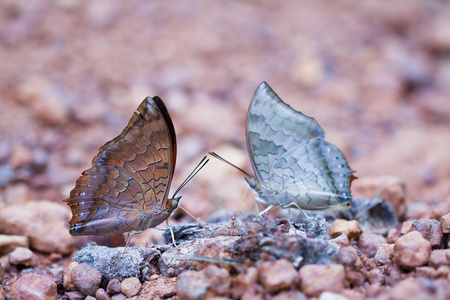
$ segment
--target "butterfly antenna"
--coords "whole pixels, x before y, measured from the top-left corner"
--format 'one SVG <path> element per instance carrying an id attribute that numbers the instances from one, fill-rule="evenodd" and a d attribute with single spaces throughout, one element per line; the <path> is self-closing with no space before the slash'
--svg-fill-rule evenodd
<path id="1" fill-rule="evenodd" d="M 248 177 L 252 177 L 247 172 L 233 164 L 227 160 L 223 158 L 214 152 L 209 152 L 210 155 L 230 165 L 243 173 Z"/>
<path id="2" fill-rule="evenodd" d="M 193 176 L 194 178 L 198 172 L 208 163 L 209 159 L 208 160 L 206 155 L 187 177 L 174 193 L 172 198 L 176 198 L 175 197 L 184 186 L 186 186 L 189 181 L 192 180 Z"/>

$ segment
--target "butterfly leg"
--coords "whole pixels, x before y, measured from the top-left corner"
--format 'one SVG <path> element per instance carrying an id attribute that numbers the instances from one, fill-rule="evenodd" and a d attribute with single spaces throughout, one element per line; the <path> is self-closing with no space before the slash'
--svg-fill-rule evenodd
<path id="1" fill-rule="evenodd" d="M 283 210 L 285 208 L 289 208 L 293 207 L 299 209 L 304 216 L 309 219 L 312 220 L 313 218 L 311 217 L 301 208 L 300 207 L 297 203 L 293 202 L 290 202 L 292 203 L 282 206 Z"/>
<path id="2" fill-rule="evenodd" d="M 270 205 L 267 207 L 257 215 L 261 216 L 259 217 L 261 217 L 267 212 L 275 206 L 272 205 Z"/>
<path id="3" fill-rule="evenodd" d="M 123 256 L 126 251 L 128 247 L 132 237 L 135 232 L 128 232 L 128 235 L 126 244 L 122 253 L 121 258 L 123 258 Z"/>

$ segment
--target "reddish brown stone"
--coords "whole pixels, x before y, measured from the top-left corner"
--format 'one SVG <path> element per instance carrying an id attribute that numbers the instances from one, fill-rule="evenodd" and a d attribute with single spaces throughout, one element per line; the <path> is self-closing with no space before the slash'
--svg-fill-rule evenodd
<path id="1" fill-rule="evenodd" d="M 138 294 L 142 286 L 138 278 L 134 277 L 124 279 L 121 283 L 121 292 L 126 296 L 129 298 L 130 298 Z"/>
<path id="2" fill-rule="evenodd" d="M 425 240 L 420 232 L 416 231 L 412 231 L 401 237 L 397 241 L 394 247 L 394 253 L 395 263 L 399 266 L 405 269 L 413 269 L 416 267 L 422 266 L 427 264 L 431 253 L 431 245 L 429 241 Z"/>
<path id="3" fill-rule="evenodd" d="M 358 247 L 361 251 L 364 254 L 368 257 L 373 257 L 377 253 L 377 249 L 379 245 L 386 243 L 387 239 L 382 236 L 377 234 L 363 232 L 360 236 L 357 243 Z"/>
<path id="4" fill-rule="evenodd" d="M 94 296 L 96 292 L 99 287 L 101 281 L 102 275 L 100 272 L 91 266 L 85 263 L 82 263 L 77 265 L 72 269 L 71 274 L 71 278 L 73 282 L 76 287 L 82 294 Z"/>
<path id="5" fill-rule="evenodd" d="M 329 228 L 327 232 L 333 237 L 331 238 L 335 238 L 343 234 L 346 234 L 350 240 L 356 240 L 358 239 L 361 232 L 361 230 L 358 221 L 354 220 L 350 221 L 339 219 L 333 222 Z"/>
<path id="6" fill-rule="evenodd" d="M 32 274 L 27 274 L 19 278 L 13 285 L 11 289 L 11 299 L 56 299 L 57 295 L 57 289 L 56 285 L 51 277 L 30 273 Z"/>
<path id="7" fill-rule="evenodd" d="M 262 286 L 266 288 L 269 293 L 273 293 L 283 289 L 288 289 L 298 281 L 298 275 L 296 270 L 293 266 L 292 263 L 284 259 L 281 259 L 273 262 L 269 261 L 258 265 L 259 281 L 261 282 Z"/>
<path id="8" fill-rule="evenodd" d="M 408 231 L 409 232 L 414 231 L 418 231 L 422 234 L 424 238 L 430 242 L 432 248 L 437 248 L 441 247 L 442 242 L 443 238 L 443 234 L 440 222 L 434 219 L 421 219 L 414 222 L 413 223 Z"/>
<path id="9" fill-rule="evenodd" d="M 327 291 L 336 292 L 340 292 L 344 288 L 345 274 L 344 267 L 338 264 L 330 265 L 316 265 L 312 264 L 310 265 L 306 265 L 300 269 L 299 273 L 301 285 L 302 292 L 309 296 L 319 296 L 323 292 Z"/>

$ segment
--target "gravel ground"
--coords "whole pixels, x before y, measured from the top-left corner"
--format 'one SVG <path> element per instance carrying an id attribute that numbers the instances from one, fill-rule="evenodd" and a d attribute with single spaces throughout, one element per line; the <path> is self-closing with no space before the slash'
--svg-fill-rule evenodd
<path id="1" fill-rule="evenodd" d="M 448 1 L 346 1 L 179 1 L 175 4 L 161 1 L 58 0 L 20 1 L 9 0 L 0 2 L 0 274 L 0 299 L 17 299 L 29 292 L 39 299 L 105 299 L 146 298 L 201 299 L 215 297 L 238 299 L 276 298 L 281 299 L 449 299 L 450 167 L 450 104 L 450 6 Z M 213 159 L 182 192 L 182 205 L 210 225 L 210 229 L 198 228 L 193 219 L 179 209 L 169 220 L 179 234 L 180 253 L 155 229 L 133 236 L 130 257 L 142 258 L 146 269 L 128 277 L 112 279 L 104 269 L 78 258 L 89 242 L 108 247 L 123 247 L 126 236 L 74 237 L 68 233 L 69 208 L 63 203 L 82 171 L 88 168 L 99 147 L 119 134 L 140 102 L 147 96 L 159 95 L 167 105 L 177 131 L 178 155 L 172 189 L 176 189 L 205 153 L 213 150 L 245 170 L 251 171 L 245 143 L 245 118 L 253 92 L 262 80 L 267 82 L 286 103 L 319 121 L 330 141 L 344 152 L 359 179 L 353 182 L 352 192 L 359 205 L 352 211 L 314 215 L 316 223 L 306 221 L 293 212 L 274 208 L 264 220 L 252 219 L 256 202 L 247 189 L 241 173 Z M 306 248 L 329 249 L 326 255 L 311 257 Z M 357 214 L 365 210 L 367 218 Z"/>

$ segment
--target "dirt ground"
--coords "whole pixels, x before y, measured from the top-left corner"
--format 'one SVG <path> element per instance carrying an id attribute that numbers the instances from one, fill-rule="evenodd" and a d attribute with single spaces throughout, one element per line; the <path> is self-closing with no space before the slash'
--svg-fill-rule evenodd
<path id="1" fill-rule="evenodd" d="M 214 151 L 251 173 L 245 141 L 245 119 L 252 95 L 261 81 L 266 81 L 286 103 L 307 115 L 314 117 L 326 132 L 327 139 L 343 151 L 359 179 L 354 182 L 354 198 L 361 197 L 358 186 L 364 179 L 392 175 L 405 183 L 407 210 L 401 219 L 439 218 L 450 211 L 436 211 L 450 206 L 450 3 L 446 1 L 299 1 L 139 1 L 79 0 L 25 1 L 8 0 L 0 2 L 0 206 L 46 200 L 59 203 L 68 196 L 81 172 L 89 167 L 100 146 L 120 133 L 139 104 L 147 96 L 159 95 L 165 102 L 175 125 L 178 142 L 178 158 L 172 187 L 174 191 L 207 151 Z M 182 192 L 182 205 L 204 221 L 216 211 L 255 211 L 254 196 L 247 192 L 242 201 L 246 186 L 241 173 L 213 159 Z M 193 220 L 179 211 L 171 223 Z M 149 234 L 133 239 L 135 244 L 144 244 Z"/>

